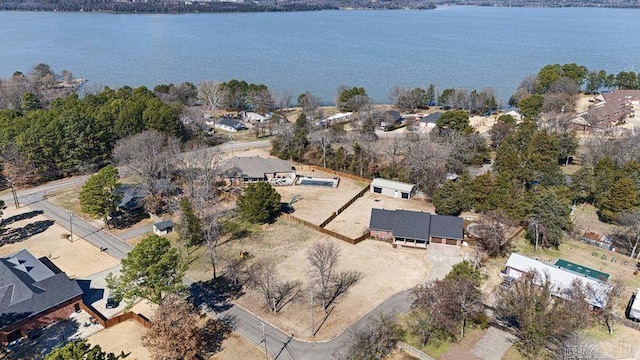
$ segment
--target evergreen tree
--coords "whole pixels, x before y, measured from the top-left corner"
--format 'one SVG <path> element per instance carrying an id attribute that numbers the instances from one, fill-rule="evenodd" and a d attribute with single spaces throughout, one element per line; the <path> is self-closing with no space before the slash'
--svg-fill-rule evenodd
<path id="1" fill-rule="evenodd" d="M 180 235 L 180 240 L 188 246 L 193 246 L 201 244 L 204 240 L 203 235 L 203 229 L 201 220 L 197 216 L 192 206 L 190 199 L 184 196 L 180 201 L 179 208 L 180 206 L 180 220 L 177 225 L 177 229 Z"/>
<path id="2" fill-rule="evenodd" d="M 593 167 L 587 165 L 580 168 L 577 172 L 572 175 L 569 187 L 572 193 L 573 202 L 579 202 L 581 203 L 591 201 L 593 200 L 596 190 L 596 184 Z"/>
<path id="3" fill-rule="evenodd" d="M 529 220 L 529 225 L 527 230 L 526 237 L 535 247 L 552 247 L 557 248 L 566 232 L 570 230 L 572 226 L 569 216 L 570 213 L 569 204 L 555 192 L 548 190 L 539 195 L 534 203 Z"/>
<path id="4" fill-rule="evenodd" d="M 118 185 L 119 174 L 117 168 L 111 164 L 102 169 L 96 174 L 90 176 L 83 186 L 79 195 L 79 199 L 82 211 L 92 216 L 101 217 L 106 221 L 107 217 L 111 211 L 115 210 L 121 196 L 116 195 L 116 189 Z"/>
<path id="5" fill-rule="evenodd" d="M 245 189 L 244 192 L 238 199 L 237 203 L 239 212 L 242 217 L 248 221 L 254 223 L 264 223 L 272 221 L 280 214 L 280 205 L 281 195 L 272 187 L 268 183 L 262 182 L 249 184 Z"/>
<path id="6" fill-rule="evenodd" d="M 85 339 L 80 341 L 73 341 L 68 343 L 63 346 L 55 348 L 44 357 L 44 360 L 117 360 L 125 357 L 123 352 L 121 355 L 117 356 L 112 353 L 108 353 L 102 350 L 99 345 L 91 346 Z"/>
<path id="7" fill-rule="evenodd" d="M 620 214 L 625 213 L 632 212 L 638 204 L 637 202 L 638 194 L 635 188 L 633 181 L 627 177 L 623 177 L 614 182 L 609 191 L 605 193 L 600 207 L 598 213 L 600 220 L 611 223 L 617 219 Z"/>
<path id="8" fill-rule="evenodd" d="M 437 188 L 433 196 L 433 201 L 435 208 L 437 214 L 457 216 L 463 211 L 463 196 L 461 187 L 457 182 L 449 181 Z"/>

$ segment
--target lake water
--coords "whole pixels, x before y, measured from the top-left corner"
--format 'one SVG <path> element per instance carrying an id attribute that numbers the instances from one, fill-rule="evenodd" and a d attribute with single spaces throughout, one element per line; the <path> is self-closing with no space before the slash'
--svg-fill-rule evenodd
<path id="1" fill-rule="evenodd" d="M 522 8 L 445 7 L 429 11 L 334 11 L 283 13 L 148 15 L 131 14 L 0 12 L 0 77 L 6 78 L 16 70 L 27 71 L 38 62 L 48 63 L 57 72 L 67 68 L 77 76 L 89 79 L 89 84 L 145 86 L 186 81 L 197 83 L 205 79 L 224 81 L 235 78 L 268 85 L 272 89 L 290 89 L 295 95 L 308 90 L 320 96 L 324 102 L 333 102 L 339 85 L 363 86 L 377 102 L 388 103 L 388 92 L 394 85 L 426 87 L 431 82 L 440 90 L 446 87 L 495 88 L 502 99 L 507 99 L 524 76 L 534 73 L 545 64 L 575 62 L 591 68 L 610 71 L 640 71 L 640 10 L 580 8 L 552 9 Z"/>

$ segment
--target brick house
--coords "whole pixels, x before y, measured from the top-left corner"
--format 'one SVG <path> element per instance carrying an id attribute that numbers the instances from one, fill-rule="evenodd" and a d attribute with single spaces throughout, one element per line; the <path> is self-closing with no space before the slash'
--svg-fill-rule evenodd
<path id="1" fill-rule="evenodd" d="M 58 269 L 48 261 L 42 261 L 36 258 L 26 250 L 22 250 L 16 253 L 0 259 L 0 340 L 4 345 L 28 335 L 30 331 L 46 326 L 69 316 L 73 313 L 80 310 L 82 299 L 82 290 L 76 281 L 68 278 L 66 274 Z M 51 264 L 48 267 L 44 262 Z"/>
<path id="2" fill-rule="evenodd" d="M 459 217 L 450 216 L 434 215 L 426 212 L 399 210 L 372 209 L 369 228 L 371 237 L 388 241 L 396 245 L 405 247 L 424 248 L 430 243 L 453 245 L 462 245 L 464 232 L 463 219 Z"/>
<path id="3" fill-rule="evenodd" d="M 293 185 L 296 178 L 296 172 L 292 165 L 288 162 L 280 159 L 262 158 L 258 156 L 252 157 L 234 157 L 223 165 L 222 176 L 227 184 L 234 185 L 240 185 L 246 183 L 263 182 L 267 182 L 272 185 Z"/>

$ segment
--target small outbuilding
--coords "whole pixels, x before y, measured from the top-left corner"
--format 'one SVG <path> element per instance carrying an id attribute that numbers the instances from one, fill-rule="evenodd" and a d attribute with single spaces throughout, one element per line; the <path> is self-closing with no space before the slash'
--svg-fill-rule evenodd
<path id="1" fill-rule="evenodd" d="M 168 233 L 173 231 L 174 223 L 172 220 L 166 220 L 155 223 L 153 226 L 153 231 L 156 235 L 163 236 L 168 234 Z"/>
<path id="2" fill-rule="evenodd" d="M 410 199 L 415 194 L 416 190 L 416 185 L 380 178 L 375 178 L 370 185 L 370 192 L 387 196 L 395 198 Z"/>

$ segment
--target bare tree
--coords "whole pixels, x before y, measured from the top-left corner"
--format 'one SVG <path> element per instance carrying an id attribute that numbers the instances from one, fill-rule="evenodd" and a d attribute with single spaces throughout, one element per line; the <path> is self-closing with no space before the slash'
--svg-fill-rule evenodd
<path id="1" fill-rule="evenodd" d="M 217 319 L 209 319 L 203 324 L 201 320 L 203 315 L 189 303 L 177 295 L 167 295 L 154 314 L 151 329 L 142 337 L 143 345 L 149 349 L 153 360 L 171 360 L 194 359 L 200 354 L 210 356 L 219 350 L 223 339 L 232 331 L 230 320 L 225 318 Z"/>
<path id="2" fill-rule="evenodd" d="M 435 189 L 437 184 L 442 180 L 447 171 L 446 166 L 453 149 L 449 144 L 436 142 L 429 137 L 421 137 L 414 141 L 407 141 L 405 153 L 406 155 L 406 165 L 409 178 L 428 194 L 432 194 Z"/>
<path id="3" fill-rule="evenodd" d="M 504 256 L 512 250 L 513 246 L 513 239 L 510 235 L 514 224 L 508 217 L 507 215 L 499 211 L 489 211 L 484 214 L 476 228 L 477 233 L 479 237 L 478 242 L 482 248 L 486 251 L 489 256 L 493 257 Z"/>
<path id="4" fill-rule="evenodd" d="M 311 142 L 317 144 L 321 151 L 322 155 L 323 167 L 325 168 L 327 167 L 326 162 L 327 153 L 331 147 L 334 140 L 334 136 L 330 131 L 324 130 L 315 131 L 310 134 L 310 138 Z"/>
<path id="5" fill-rule="evenodd" d="M 301 283 L 297 281 L 282 280 L 280 275 L 276 268 L 275 261 L 268 259 L 263 259 L 255 263 L 252 272 L 252 277 L 249 281 L 251 287 L 259 291 L 262 295 L 268 307 L 273 313 L 277 313 L 288 303 L 297 299 L 300 294 L 300 289 Z"/>
<path id="6" fill-rule="evenodd" d="M 175 138 L 167 136 L 153 130 L 148 130 L 138 134 L 122 139 L 117 142 L 113 152 L 114 158 L 118 164 L 122 166 L 141 183 L 147 193 L 148 198 L 155 202 L 165 189 L 168 182 L 168 177 L 173 167 L 175 158 L 179 151 L 179 140 Z M 157 211 L 157 207 L 153 206 L 149 209 L 153 212 Z"/>
<path id="7" fill-rule="evenodd" d="M 226 91 L 224 87 L 219 82 L 215 82 L 210 80 L 205 80 L 199 84 L 198 89 L 198 99 L 204 103 L 210 111 L 215 112 L 222 106 L 224 99 L 226 95 Z"/>
<path id="8" fill-rule="evenodd" d="M 342 346 L 339 359 L 344 360 L 380 360 L 385 359 L 392 350 L 397 342 L 402 338 L 402 329 L 398 323 L 395 314 L 380 314 L 374 317 L 361 327 L 350 331 L 348 338 Z"/>
<path id="9" fill-rule="evenodd" d="M 187 196 L 191 199 L 195 210 L 202 217 L 206 217 L 208 212 L 215 209 L 215 205 L 218 199 L 218 193 L 216 187 L 216 181 L 223 165 L 222 154 L 208 147 L 200 145 L 195 145 L 177 157 L 177 163 L 185 183 Z"/>
<path id="10" fill-rule="evenodd" d="M 630 213 L 624 213 L 619 216 L 618 221 L 620 225 L 624 226 L 625 230 L 625 238 L 628 239 L 628 244 L 630 248 L 630 257 L 633 258 L 640 259 L 640 252 L 638 248 L 640 244 L 640 210 L 636 210 Z"/>
<path id="11" fill-rule="evenodd" d="M 310 281 L 314 284 L 323 307 L 326 312 L 331 304 L 340 296 L 361 279 L 361 273 L 354 271 L 350 271 L 338 272 L 336 269 L 339 261 L 340 251 L 333 241 L 316 242 L 307 252 L 307 257 L 310 267 Z"/>
<path id="12" fill-rule="evenodd" d="M 162 360 L 169 360 L 190 359 L 194 358 L 198 351 L 204 344 L 204 340 L 200 334 L 199 317 L 191 305 L 179 296 L 175 295 L 169 295 L 162 302 L 154 314 L 152 325 L 151 329 L 143 336 L 143 345 L 148 348 L 153 359 Z"/>
<path id="13" fill-rule="evenodd" d="M 607 328 L 609 335 L 613 333 L 616 316 L 616 309 L 620 303 L 622 294 L 624 290 L 624 286 L 622 282 L 614 280 L 612 280 L 605 282 L 601 282 L 596 288 L 595 286 L 587 288 L 587 296 L 594 302 L 602 305 L 594 314 L 597 320 L 601 321 Z"/>
<path id="14" fill-rule="evenodd" d="M 222 237 L 222 231 L 220 221 L 220 213 L 213 213 L 205 218 L 204 225 L 204 231 L 203 236 L 213 273 L 213 279 L 215 280 L 217 276 L 218 253 L 217 249 L 219 242 Z"/>

